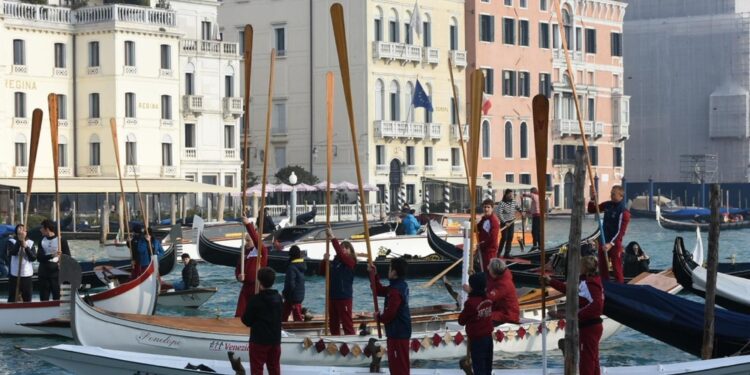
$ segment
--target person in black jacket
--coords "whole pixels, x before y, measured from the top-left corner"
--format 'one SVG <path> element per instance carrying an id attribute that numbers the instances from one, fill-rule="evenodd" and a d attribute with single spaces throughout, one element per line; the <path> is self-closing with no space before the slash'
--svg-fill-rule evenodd
<path id="1" fill-rule="evenodd" d="M 289 249 L 289 259 L 290 263 L 287 269 L 285 277 L 285 284 L 282 293 L 284 300 L 283 306 L 282 321 L 287 321 L 291 313 L 294 321 L 302 321 L 304 318 L 302 311 L 302 304 L 305 294 L 305 274 L 307 267 L 301 255 L 301 251 L 298 246 L 294 245 Z"/>
<path id="2" fill-rule="evenodd" d="M 264 210 L 264 218 L 263 229 L 261 234 L 272 233 L 275 229 L 275 224 L 271 216 L 267 207 Z M 261 213 L 259 210 L 256 222 L 256 228 L 260 228 L 260 217 Z"/>
<path id="3" fill-rule="evenodd" d="M 40 301 L 48 301 L 51 295 L 53 300 L 60 300 L 59 261 L 61 254 L 71 255 L 67 240 L 59 240 L 55 231 L 55 223 L 49 220 L 42 221 L 40 230 L 43 236 L 38 246 L 39 250 L 37 259 L 39 263 L 38 271 L 39 289 Z"/>
<path id="4" fill-rule="evenodd" d="M 282 328 L 281 323 L 281 316 L 282 298 L 276 290 L 271 288 L 275 280 L 275 272 L 270 267 L 265 267 L 258 270 L 258 280 L 260 284 L 260 292 L 251 298 L 241 319 L 244 324 L 250 328 L 249 346 L 251 375 L 263 375 L 263 367 L 266 366 L 269 375 L 280 375 L 281 335 Z"/>
<path id="5" fill-rule="evenodd" d="M 175 282 L 172 286 L 176 291 L 184 290 L 197 287 L 199 286 L 199 276 L 195 260 L 194 262 L 186 252 L 181 255 L 184 265 L 182 272 L 182 279 Z"/>
<path id="6" fill-rule="evenodd" d="M 15 239 L 9 240 L 10 244 L 9 250 L 10 262 L 10 269 L 8 289 L 8 302 L 16 302 L 16 284 L 20 283 L 19 291 L 21 295 L 21 301 L 30 302 L 32 298 L 32 279 L 34 271 L 31 263 L 37 259 L 37 253 L 33 241 L 27 238 L 26 227 L 22 224 L 17 224 L 15 230 Z M 20 266 L 19 271 L 19 255 L 21 255 Z"/>

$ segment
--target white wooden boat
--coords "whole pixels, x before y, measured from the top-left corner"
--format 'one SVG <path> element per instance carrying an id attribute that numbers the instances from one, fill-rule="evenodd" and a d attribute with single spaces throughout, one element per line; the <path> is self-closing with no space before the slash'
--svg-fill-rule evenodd
<path id="1" fill-rule="evenodd" d="M 209 360 L 178 356 L 169 356 L 146 353 L 138 353 L 105 349 L 101 348 L 61 344 L 55 346 L 36 349 L 21 349 L 25 352 L 57 366 L 80 375 L 130 375 L 138 373 L 144 373 L 156 375 L 191 375 L 207 373 L 185 368 L 190 365 L 194 366 L 203 365 L 213 370 L 217 374 L 235 375 L 228 360 Z M 693 361 L 670 364 L 618 367 L 602 367 L 600 373 L 610 375 L 675 375 L 680 374 L 703 375 L 745 375 L 750 373 L 750 356 L 738 356 L 700 361 Z M 360 367 L 330 367 L 282 365 L 281 372 L 286 375 L 338 375 L 369 374 L 369 369 Z M 410 369 L 413 375 L 463 375 L 464 371 L 457 369 Z M 542 369 L 526 369 L 493 370 L 493 375 L 542 375 Z M 546 372 L 551 375 L 563 375 L 563 368 L 553 368 Z M 241 362 L 247 374 L 250 373 L 247 361 Z M 390 374 L 386 366 L 382 366 L 380 374 Z"/>
<path id="2" fill-rule="evenodd" d="M 172 289 L 160 292 L 158 299 L 158 304 L 161 306 L 174 307 L 197 308 L 207 301 L 209 299 L 217 292 L 217 288 L 212 287 L 210 288 L 194 288 L 178 291 Z"/>

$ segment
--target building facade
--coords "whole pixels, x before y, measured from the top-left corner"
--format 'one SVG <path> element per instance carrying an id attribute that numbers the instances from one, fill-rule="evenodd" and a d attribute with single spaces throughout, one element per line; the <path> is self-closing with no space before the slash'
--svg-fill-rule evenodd
<path id="1" fill-rule="evenodd" d="M 395 208 L 401 200 L 416 204 L 421 204 L 429 180 L 462 179 L 464 172 L 451 101 L 453 96 L 447 59 L 452 59 L 459 98 L 464 98 L 466 57 L 464 42 L 464 2 L 457 0 L 434 0 L 419 2 L 419 17 L 411 17 L 416 2 L 410 0 L 347 1 L 344 6 L 358 147 L 364 182 L 379 186 L 378 201 L 387 200 Z M 264 0 L 251 2 L 225 1 L 219 13 L 225 39 L 239 41 L 245 22 L 254 26 L 250 164 L 252 172 L 260 175 L 263 158 L 269 157 L 270 175 L 286 165 L 301 165 L 323 180 L 326 174 L 326 72 L 335 72 L 335 120 L 333 181 L 354 181 L 356 177 L 352 144 L 341 83 L 329 9 L 334 1 Z M 274 87 L 271 149 L 264 150 L 264 144 L 268 62 L 271 48 L 276 48 L 278 55 Z M 410 106 L 417 80 L 431 99 L 434 112 Z M 412 19 L 421 21 L 421 31 L 411 27 Z"/>
<path id="2" fill-rule="evenodd" d="M 110 124 L 113 119 L 117 124 L 121 167 L 126 177 L 134 175 L 149 179 L 186 179 L 217 185 L 235 186 L 240 170 L 237 129 L 242 107 L 237 88 L 239 84 L 239 57 L 237 44 L 220 42 L 216 23 L 218 2 L 206 0 L 163 3 L 144 6 L 92 3 L 76 9 L 54 5 L 35 5 L 11 1 L 0 1 L 0 43 L 7 52 L 0 61 L 1 99 L 6 105 L 0 107 L 0 129 L 6 136 L 0 151 L 0 177 L 25 179 L 28 172 L 31 117 L 34 107 L 45 111 L 36 167 L 35 176 L 52 177 L 52 165 L 47 100 L 47 93 L 57 93 L 59 106 L 59 174 L 64 177 L 79 178 L 117 177 Z"/>
<path id="3" fill-rule="evenodd" d="M 552 0 L 466 0 L 468 70 L 483 69 L 485 76 L 485 93 L 492 106 L 482 119 L 479 173 L 489 180 L 537 185 L 531 99 L 540 92 L 550 99 L 550 135 L 547 171 L 547 192 L 551 207 L 570 208 L 572 203 L 573 167 L 576 148 L 583 146 L 561 41 L 563 31 L 567 31 L 567 44 L 575 73 L 575 82 L 593 167 L 601 191 L 607 192 L 613 184 L 621 184 L 624 173 L 624 145 L 629 136 L 628 103 L 630 98 L 623 93 L 622 25 L 626 4 L 618 1 L 604 0 L 562 0 L 562 23 L 558 18 Z"/>

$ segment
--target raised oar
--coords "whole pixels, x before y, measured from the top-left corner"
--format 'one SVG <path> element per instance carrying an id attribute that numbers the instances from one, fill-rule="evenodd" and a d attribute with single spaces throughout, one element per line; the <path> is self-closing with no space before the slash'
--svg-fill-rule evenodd
<path id="1" fill-rule="evenodd" d="M 433 285 L 444 276 L 463 261 L 463 258 L 459 258 L 459 259 L 449 266 L 444 270 L 427 282 L 425 283 L 420 286 L 422 288 L 428 288 L 432 286 Z"/>
<path id="2" fill-rule="evenodd" d="M 477 250 L 477 238 L 475 234 L 477 222 L 476 219 L 477 193 L 476 189 L 480 140 L 481 105 L 482 95 L 484 91 L 484 73 L 480 70 L 475 70 L 471 75 L 471 94 L 470 98 L 471 102 L 469 129 L 470 132 L 468 157 L 469 161 L 467 173 L 469 180 L 470 212 L 471 234 L 471 250 L 469 258 L 469 272 L 473 272 L 473 257 Z"/>
<path id="3" fill-rule="evenodd" d="M 139 173 L 133 173 L 135 185 L 136 185 L 136 190 L 140 205 L 141 211 L 144 214 L 142 215 L 144 222 L 144 239 L 146 235 L 147 236 L 151 237 L 148 232 L 149 226 L 148 210 L 144 202 L 140 189 L 137 174 Z M 146 240 L 149 251 L 149 256 L 153 258 L 154 252 L 151 241 L 152 242 L 153 238 Z"/>
<path id="4" fill-rule="evenodd" d="M 326 192 L 326 224 L 329 229 L 330 227 L 331 191 L 332 166 L 333 152 L 333 132 L 334 116 L 333 107 L 334 79 L 333 72 L 329 71 L 326 75 L 326 94 L 327 116 L 327 142 L 326 151 L 327 169 Z M 326 280 L 325 301 L 325 310 L 324 331 L 325 335 L 329 335 L 329 327 L 330 281 L 330 239 L 326 235 L 326 250 L 325 263 L 326 271 L 325 276 Z"/>
<path id="5" fill-rule="evenodd" d="M 242 216 L 250 216 L 246 213 L 247 201 L 247 175 L 249 167 L 249 147 L 248 143 L 250 127 L 250 106 L 252 53 L 253 43 L 253 27 L 249 24 L 244 27 L 244 99 L 243 143 L 243 153 L 241 195 L 241 210 Z M 240 272 L 241 278 L 244 282 L 245 272 L 245 235 L 241 236 Z"/>
<path id="6" fill-rule="evenodd" d="M 340 3 L 334 3 L 330 9 L 341 75 L 351 133 L 351 139 L 353 148 L 359 193 L 360 197 L 364 197 L 364 193 L 358 149 L 358 141 L 356 133 L 356 128 L 354 116 L 348 56 L 343 8 Z M 369 266 L 374 267 L 371 248 L 367 215 L 366 213 L 365 200 L 361 198 L 360 206 L 363 217 L 364 234 L 367 249 L 368 261 Z M 375 289 L 374 280 L 370 279 L 373 296 L 375 317 L 379 314 L 379 310 L 376 290 Z M 379 337 L 382 337 L 380 322 L 376 319 L 377 328 Z"/>
<path id="7" fill-rule="evenodd" d="M 535 96 L 532 101 L 532 105 L 534 129 L 534 138 L 537 179 L 537 183 L 539 192 L 546 192 L 546 177 L 548 146 L 549 128 L 549 102 L 546 96 L 540 94 Z M 542 333 L 543 337 L 542 344 L 543 355 L 542 360 L 542 365 L 543 371 L 546 375 L 547 360 L 546 351 L 546 302 L 545 283 L 543 278 L 545 267 L 545 231 L 546 199 L 539 199 L 540 219 L 539 247 L 540 253 L 540 284 L 542 289 L 541 302 Z"/>
<path id="8" fill-rule="evenodd" d="M 259 290 L 259 283 L 257 283 L 257 276 L 262 260 L 263 239 L 265 220 L 265 211 L 268 162 L 268 151 L 270 143 L 270 130 L 272 115 L 272 108 L 273 88 L 275 69 L 276 49 L 271 50 L 268 93 L 267 97 L 268 107 L 267 105 L 265 143 L 264 150 L 266 150 L 266 155 L 264 159 L 262 178 L 261 201 L 261 207 L 259 213 L 259 225 L 260 237 L 257 245 L 258 253 L 254 276 L 255 283 L 255 293 L 257 294 Z"/>
<path id="9" fill-rule="evenodd" d="M 56 225 L 57 234 L 58 252 L 62 251 L 62 246 L 61 239 L 62 235 L 61 230 L 60 202 L 59 189 L 59 172 L 58 170 L 59 162 L 58 141 L 59 143 L 58 120 L 58 106 L 57 95 L 51 92 L 48 96 L 48 111 L 50 123 L 50 128 L 53 163 L 53 171 L 55 190 L 55 202 L 58 202 L 55 206 L 55 214 L 58 219 Z M 59 270 L 59 263 L 57 263 L 57 266 Z"/>
<path id="10" fill-rule="evenodd" d="M 43 111 L 37 108 L 33 110 L 32 118 L 31 139 L 29 160 L 27 176 L 27 186 L 25 198 L 25 203 L 23 220 L 23 224 L 27 226 L 26 230 L 28 236 L 28 221 L 30 201 L 32 190 L 33 180 L 35 169 L 36 160 L 43 116 Z M 20 278 L 23 261 L 23 256 L 19 251 L 18 258 L 18 264 L 16 285 L 15 294 L 16 298 L 15 299 L 16 302 L 23 302 L 23 298 L 20 294 Z"/>
<path id="11" fill-rule="evenodd" d="M 458 100 L 459 100 L 454 79 L 453 72 L 453 66 L 451 58 L 449 56 L 448 60 L 448 64 L 451 82 L 451 86 L 453 94 L 453 100 L 452 104 L 454 107 L 454 112 L 456 115 L 458 135 L 459 135 L 459 143 L 464 163 L 465 171 L 467 179 L 467 185 L 470 184 L 469 175 L 469 168 L 468 161 L 466 153 L 460 114 Z"/>
<path id="12" fill-rule="evenodd" d="M 119 145 L 117 131 L 117 124 L 115 118 L 110 118 L 110 127 L 112 136 L 116 166 L 120 189 L 121 194 L 120 197 L 121 207 L 124 212 L 125 226 L 121 229 L 126 236 L 126 242 L 127 246 L 131 251 L 131 257 L 133 253 L 131 240 L 132 240 L 130 233 L 130 223 L 129 210 L 127 209 L 126 198 L 124 188 L 120 163 Z M 131 261 L 135 261 L 133 258 Z"/>

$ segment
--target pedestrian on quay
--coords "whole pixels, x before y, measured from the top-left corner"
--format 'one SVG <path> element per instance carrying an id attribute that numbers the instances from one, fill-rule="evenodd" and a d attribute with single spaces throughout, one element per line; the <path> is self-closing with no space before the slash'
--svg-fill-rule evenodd
<path id="1" fill-rule="evenodd" d="M 51 295 L 53 300 L 60 300 L 59 261 L 61 254 L 71 255 L 68 243 L 65 239 L 59 240 L 55 231 L 55 223 L 49 220 L 42 220 L 40 231 L 43 236 L 37 246 L 38 250 L 37 259 L 39 263 L 38 272 L 38 280 L 40 301 L 48 301 Z M 58 246 L 61 241 L 62 247 Z"/>
<path id="2" fill-rule="evenodd" d="M 539 193 L 537 187 L 532 187 L 529 193 L 523 193 L 523 197 L 531 198 L 531 204 L 529 210 L 532 216 L 532 231 L 531 229 L 533 243 L 531 250 L 535 250 L 539 247 L 540 235 L 541 219 L 540 208 Z"/>
<path id="3" fill-rule="evenodd" d="M 597 258 L 593 256 L 581 257 L 581 273 L 579 283 L 579 310 L 577 315 L 579 324 L 580 350 L 579 375 L 600 375 L 599 352 L 599 343 L 603 330 L 601 315 L 603 314 L 604 292 L 601 279 L 597 273 Z M 562 293 L 566 293 L 566 284 L 545 274 L 544 278 L 547 284 Z"/>
<path id="4" fill-rule="evenodd" d="M 492 371 L 493 349 L 492 333 L 493 329 L 492 318 L 492 301 L 487 297 L 486 292 L 487 276 L 482 272 L 473 274 L 469 278 L 469 283 L 463 286 L 464 290 L 468 293 L 468 297 L 458 318 L 458 323 L 466 327 L 466 332 L 471 343 L 470 350 L 472 367 L 474 375 L 490 375 Z"/>
<path id="5" fill-rule="evenodd" d="M 355 335 L 352 317 L 353 283 L 354 277 L 354 272 L 357 260 L 356 253 L 350 242 L 346 241 L 340 242 L 334 236 L 330 226 L 326 230 L 326 235 L 331 242 L 336 254 L 330 265 L 329 317 L 330 335 L 340 335 L 342 328 L 345 335 Z M 324 260 L 319 267 L 319 274 L 324 276 L 326 271 L 325 267 L 328 260 L 328 255 L 326 255 Z"/>
<path id="6" fill-rule="evenodd" d="M 260 266 L 258 266 L 258 256 L 259 252 L 256 245 L 261 239 L 255 228 L 248 218 L 242 216 L 242 221 L 246 229 L 244 252 L 245 257 L 244 266 L 244 275 L 243 277 L 241 265 L 242 259 L 240 254 L 235 270 L 235 276 L 237 280 L 242 283 L 242 287 L 238 299 L 235 315 L 235 317 L 242 317 L 244 313 L 250 298 L 255 295 L 256 279 L 256 270 L 260 267 L 267 267 L 268 263 L 268 248 L 262 245 L 262 249 Z M 281 317 L 281 311 L 278 316 Z"/>
<path id="7" fill-rule="evenodd" d="M 501 234 L 501 238 L 499 247 L 504 250 L 503 255 L 504 258 L 510 258 L 511 249 L 514 231 L 514 223 L 516 214 L 519 210 L 514 199 L 514 195 L 512 189 L 506 189 L 503 194 L 503 198 L 496 207 L 496 214 L 500 222 Z"/>
<path id="8" fill-rule="evenodd" d="M 610 280 L 610 273 L 609 269 L 611 265 L 614 280 L 619 283 L 624 283 L 624 277 L 622 259 L 623 249 L 622 244 L 630 219 L 630 213 L 624 201 L 624 189 L 618 185 L 611 187 L 610 200 L 599 204 L 599 210 L 603 215 L 603 229 L 604 243 L 599 243 L 598 257 L 599 273 L 603 280 Z M 588 204 L 588 213 L 595 213 L 597 208 L 596 203 L 593 199 L 597 195 L 593 185 L 590 189 L 590 195 L 591 199 Z M 606 262 L 605 251 L 609 259 L 610 265 Z"/>
<path id="9" fill-rule="evenodd" d="M 282 325 L 281 321 L 282 299 L 277 290 L 272 289 L 275 279 L 275 272 L 270 267 L 264 267 L 258 270 L 258 281 L 260 285 L 259 293 L 251 297 L 247 304 L 247 308 L 241 317 L 243 324 L 250 328 L 249 346 L 251 375 L 264 375 L 264 365 L 270 375 L 280 375 L 281 337 Z"/>
<path id="10" fill-rule="evenodd" d="M 376 316 L 377 320 L 385 325 L 387 341 L 387 355 L 390 374 L 410 375 L 409 346 L 412 331 L 409 304 L 409 289 L 405 280 L 407 269 L 407 261 L 402 258 L 391 258 L 388 276 L 390 282 L 388 288 L 382 285 L 373 264 L 368 264 L 368 270 L 375 287 L 375 291 L 378 296 L 385 297 L 383 312 Z"/>
<path id="11" fill-rule="evenodd" d="M 197 269 L 197 265 L 196 261 L 192 260 L 187 252 L 180 255 L 184 265 L 181 275 L 182 276 L 181 280 L 176 281 L 172 286 L 176 291 L 186 290 L 192 288 L 197 288 L 199 285 L 199 274 Z"/>
<path id="12" fill-rule="evenodd" d="M 515 286 L 511 272 L 507 270 L 507 266 L 503 260 L 499 258 L 492 258 L 489 263 L 487 278 L 487 296 L 492 302 L 492 319 L 494 327 L 506 323 L 520 323 L 520 308 Z"/>
<path id="13" fill-rule="evenodd" d="M 32 262 L 36 260 L 37 255 L 34 243 L 31 239 L 28 239 L 25 225 L 19 223 L 15 228 L 15 234 L 16 238 L 11 241 L 12 244 L 9 250 L 10 260 L 10 269 L 8 289 L 8 302 L 16 302 L 16 292 L 17 284 L 20 283 L 19 291 L 24 302 L 30 302 L 32 297 L 32 279 L 34 272 Z M 20 271 L 19 268 L 19 255 L 21 258 Z"/>
<path id="14" fill-rule="evenodd" d="M 292 245 L 289 251 L 289 264 L 286 271 L 284 287 L 282 294 L 284 301 L 282 311 L 282 321 L 288 321 L 290 314 L 292 315 L 293 321 L 303 321 L 302 303 L 305 296 L 305 274 L 307 267 L 302 257 L 300 248 L 296 245 Z"/>
<path id="15" fill-rule="evenodd" d="M 481 263 L 481 271 L 485 272 L 491 259 L 496 257 L 498 252 L 498 237 L 500 229 L 500 224 L 495 214 L 493 213 L 494 203 L 491 199 L 485 199 L 482 204 L 484 215 L 477 225 L 478 237 L 479 242 L 478 247 L 482 262 Z"/>
<path id="16" fill-rule="evenodd" d="M 404 231 L 404 235 L 416 235 L 421 226 L 415 215 L 416 211 L 414 209 L 410 209 L 408 213 L 404 217 L 402 220 L 402 224 Z"/>

